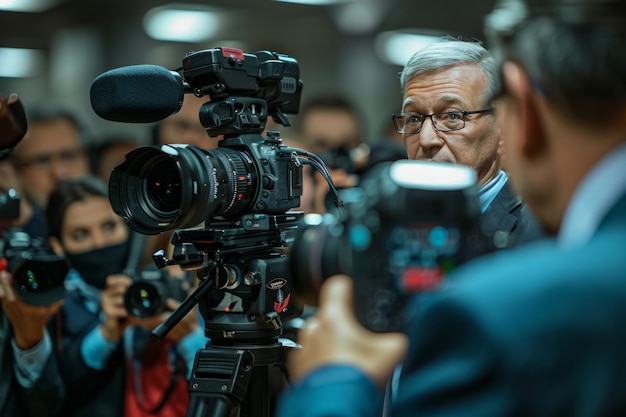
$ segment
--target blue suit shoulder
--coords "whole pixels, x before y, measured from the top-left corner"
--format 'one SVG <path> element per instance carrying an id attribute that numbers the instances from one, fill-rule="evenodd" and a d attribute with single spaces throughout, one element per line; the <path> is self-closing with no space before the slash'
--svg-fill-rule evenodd
<path id="1" fill-rule="evenodd" d="M 626 344 L 626 255 L 626 217 L 613 212 L 587 244 L 570 248 L 559 247 L 554 240 L 547 239 L 474 260 L 452 274 L 446 287 L 431 296 L 418 301 L 417 314 L 411 322 L 411 348 L 404 366 L 399 410 L 415 410 L 434 415 L 514 415 L 614 415 L 617 410 L 626 410 L 626 398 L 618 390 L 626 384 L 626 356 L 622 354 Z"/>

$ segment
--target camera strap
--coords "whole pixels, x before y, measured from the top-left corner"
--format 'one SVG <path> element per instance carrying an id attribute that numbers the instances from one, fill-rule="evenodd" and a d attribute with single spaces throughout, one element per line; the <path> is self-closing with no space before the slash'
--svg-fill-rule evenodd
<path id="1" fill-rule="evenodd" d="M 130 377 L 127 383 L 133 392 L 137 407 L 145 413 L 156 414 L 161 411 L 177 386 L 180 378 L 184 378 L 184 366 L 181 358 L 176 349 L 176 344 L 149 344 L 147 331 L 140 327 L 134 327 L 130 333 L 130 337 L 125 342 L 128 357 Z M 166 387 L 161 382 L 168 373 L 169 381 Z M 167 358 L 160 357 L 167 354 Z M 156 384 L 162 388 L 157 388 Z M 150 401 L 153 405 L 149 406 Z M 148 383 L 147 387 L 144 382 Z"/>

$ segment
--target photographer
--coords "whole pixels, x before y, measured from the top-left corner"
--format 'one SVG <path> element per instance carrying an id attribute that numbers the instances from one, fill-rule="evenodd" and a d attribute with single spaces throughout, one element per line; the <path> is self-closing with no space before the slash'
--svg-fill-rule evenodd
<path id="1" fill-rule="evenodd" d="M 50 336 L 46 329 L 46 323 L 59 309 L 63 302 L 59 301 L 48 306 L 34 306 L 24 303 L 15 293 L 11 274 L 5 271 L 0 271 L 0 416 L 57 416 L 65 394 L 65 389 L 56 365 L 56 359 L 53 354 Z"/>
<path id="2" fill-rule="evenodd" d="M 352 280 L 337 276 L 325 282 L 319 314 L 307 323 L 298 336 L 303 348 L 290 356 L 289 365 L 297 384 L 284 398 L 279 416 L 374 416 L 382 396 L 382 389 L 396 362 L 404 361 L 393 416 L 506 416 L 586 416 L 623 415 L 626 411 L 626 398 L 623 393 L 626 371 L 624 320 L 626 316 L 626 261 L 623 249 L 626 245 L 626 60 L 623 53 L 626 43 L 626 10 L 624 2 L 503 0 L 487 18 L 486 28 L 494 55 L 499 61 L 501 82 L 496 104 L 512 183 L 544 226 L 555 238 L 502 252 L 470 263 L 450 276 L 449 285 L 418 306 L 408 328 L 409 346 L 404 335 L 373 335 L 354 323 L 351 308 Z"/>
<path id="3" fill-rule="evenodd" d="M 65 394 L 65 389 L 57 367 L 50 336 L 46 329 L 46 322 L 59 308 L 63 301 L 58 301 L 45 306 L 30 305 L 21 300 L 16 293 L 12 275 L 6 271 L 7 261 L 4 257 L 6 253 L 0 253 L 0 416 L 57 416 Z M 0 130 L 2 157 L 6 156 L 25 133 L 26 121 L 22 106 L 16 94 L 11 94 L 7 100 L 0 95 Z M 0 161 L 0 191 L 5 192 L 17 188 L 17 179 L 12 175 L 11 166 L 6 162 Z M 4 233 L 4 227 L 18 223 L 19 219 L 3 217 L 0 233 Z M 11 213 L 11 217 L 23 213 L 24 205 L 18 208 L 18 213 Z"/>
<path id="4" fill-rule="evenodd" d="M 124 273 L 131 248 L 131 235 L 125 223 L 111 208 L 106 187 L 102 181 L 90 176 L 63 182 L 52 193 L 46 214 L 50 232 L 50 244 L 57 252 L 65 255 L 73 269 L 66 283 L 68 290 L 65 303 L 61 311 L 62 331 L 56 336 L 63 341 L 60 356 L 61 369 L 68 389 L 68 400 L 63 411 L 63 416 L 127 416 L 160 415 L 169 416 L 184 415 L 188 401 L 187 380 L 196 349 L 203 348 L 206 342 L 195 310 L 191 312 L 168 334 L 168 338 L 159 344 L 148 343 L 149 331 L 168 316 L 167 312 L 141 320 L 130 315 L 124 304 L 124 296 L 133 279 Z M 178 302 L 169 298 L 165 303 L 171 311 L 178 306 Z"/>

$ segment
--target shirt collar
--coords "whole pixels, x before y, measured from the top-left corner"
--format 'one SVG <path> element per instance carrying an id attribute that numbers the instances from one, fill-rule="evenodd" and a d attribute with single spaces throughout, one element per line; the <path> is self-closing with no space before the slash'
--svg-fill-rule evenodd
<path id="1" fill-rule="evenodd" d="M 508 176 L 504 170 L 500 170 L 497 175 L 484 185 L 480 187 L 479 194 L 479 198 L 481 206 L 481 212 L 484 213 L 487 209 L 496 196 L 504 186 L 508 178 Z"/>
<path id="2" fill-rule="evenodd" d="M 579 246 L 589 241 L 603 219 L 626 191 L 626 147 L 626 142 L 607 155 L 589 171 L 577 188 L 567 208 L 559 231 L 558 240 L 559 245 L 566 247 Z"/>

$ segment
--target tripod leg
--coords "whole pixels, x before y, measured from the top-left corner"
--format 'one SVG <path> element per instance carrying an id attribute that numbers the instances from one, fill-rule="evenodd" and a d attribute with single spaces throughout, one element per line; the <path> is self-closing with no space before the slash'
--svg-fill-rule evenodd
<path id="1" fill-rule="evenodd" d="M 249 351 L 233 349 L 212 348 L 199 350 L 196 354 L 193 370 L 189 383 L 190 401 L 186 417 L 236 417 L 247 392 L 253 369 L 253 356 Z"/>
<path id="2" fill-rule="evenodd" d="M 210 345 L 196 353 L 192 375 L 189 383 L 190 401 L 186 417 L 271 417 L 273 402 L 279 390 L 276 378 L 280 372 L 281 383 L 287 379 L 280 366 L 284 360 L 284 347 L 279 343 L 268 345 L 222 347 Z"/>

